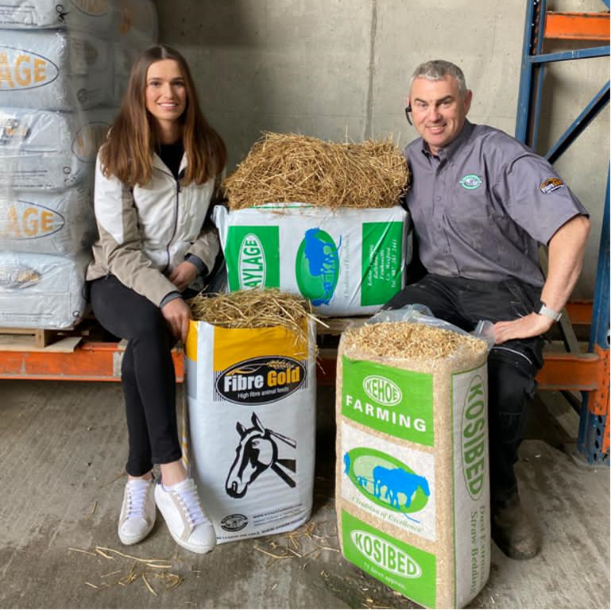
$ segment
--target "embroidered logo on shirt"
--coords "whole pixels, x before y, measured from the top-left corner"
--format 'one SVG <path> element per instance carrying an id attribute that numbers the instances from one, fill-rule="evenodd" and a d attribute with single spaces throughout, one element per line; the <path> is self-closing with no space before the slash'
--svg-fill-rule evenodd
<path id="1" fill-rule="evenodd" d="M 462 187 L 469 190 L 473 190 L 479 188 L 482 184 L 482 179 L 478 176 L 473 174 L 469 174 L 464 176 L 459 182 Z"/>
<path id="2" fill-rule="evenodd" d="M 539 185 L 539 189 L 542 193 L 547 194 L 559 189 L 564 188 L 565 184 L 560 178 L 556 177 L 550 177 L 545 180 Z"/>

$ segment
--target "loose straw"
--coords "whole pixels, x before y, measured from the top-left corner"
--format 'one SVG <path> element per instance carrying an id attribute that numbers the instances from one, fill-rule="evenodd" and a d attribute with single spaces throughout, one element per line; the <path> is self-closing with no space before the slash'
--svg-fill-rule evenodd
<path id="1" fill-rule="evenodd" d="M 254 144 L 249 154 L 233 173 L 224 182 L 229 208 L 234 210 L 266 203 L 284 203 L 297 202 L 330 207 L 383 208 L 396 206 L 409 181 L 409 173 L 404 156 L 390 138 L 386 140 L 367 140 L 360 143 L 340 144 L 300 135 L 265 132 L 262 138 Z"/>
<path id="2" fill-rule="evenodd" d="M 304 322 L 308 318 L 318 322 L 316 317 L 311 313 L 311 305 L 301 297 L 282 292 L 277 289 L 253 289 L 207 297 L 198 295 L 189 301 L 194 320 L 204 321 L 214 325 L 229 328 L 262 328 L 280 326 L 285 328 L 295 334 L 297 343 L 308 345 L 308 338 Z"/>

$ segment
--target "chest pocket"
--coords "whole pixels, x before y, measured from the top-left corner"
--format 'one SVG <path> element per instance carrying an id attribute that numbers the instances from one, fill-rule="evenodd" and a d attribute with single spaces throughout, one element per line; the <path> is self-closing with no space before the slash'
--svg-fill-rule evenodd
<path id="1" fill-rule="evenodd" d="M 451 239 L 454 239 L 479 253 L 485 257 L 494 257 L 505 241 L 506 232 L 511 229 L 507 225 L 509 219 L 494 207 L 494 195 L 487 190 L 487 184 L 483 181 L 478 188 L 466 188 L 461 185 L 454 190 L 455 198 L 445 206 L 444 217 L 444 223 Z M 473 187 L 473 182 L 469 183 Z"/>

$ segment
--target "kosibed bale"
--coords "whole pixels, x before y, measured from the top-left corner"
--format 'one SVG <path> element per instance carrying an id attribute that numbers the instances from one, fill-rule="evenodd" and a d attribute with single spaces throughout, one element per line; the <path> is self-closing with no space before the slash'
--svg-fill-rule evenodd
<path id="1" fill-rule="evenodd" d="M 392 207 L 398 204 L 401 195 L 408 184 L 409 172 L 404 156 L 391 139 L 379 141 L 369 140 L 359 143 L 346 144 L 327 142 L 313 137 L 291 134 L 280 134 L 268 132 L 255 144 L 246 158 L 224 182 L 229 208 L 235 210 L 267 203 L 283 203 L 298 202 L 335 208 L 342 207 L 371 208 Z"/>
<path id="2" fill-rule="evenodd" d="M 294 530 L 310 518 L 313 494 L 315 443 L 316 367 L 315 358 L 316 338 L 314 318 L 310 315 L 303 300 L 276 290 L 253 290 L 212 297 L 198 297 L 190 302 L 195 320 L 191 321 L 186 344 L 186 390 L 189 418 L 188 454 L 193 474 L 216 532 L 218 543 Z"/>
<path id="3" fill-rule="evenodd" d="M 487 345 L 482 341 L 456 332 L 419 323 L 397 322 L 368 325 L 344 332 L 339 346 L 337 382 L 337 511 L 342 549 L 348 560 L 416 602 L 427 607 L 464 607 L 483 587 L 489 575 L 490 555 L 489 499 L 487 437 Z"/>

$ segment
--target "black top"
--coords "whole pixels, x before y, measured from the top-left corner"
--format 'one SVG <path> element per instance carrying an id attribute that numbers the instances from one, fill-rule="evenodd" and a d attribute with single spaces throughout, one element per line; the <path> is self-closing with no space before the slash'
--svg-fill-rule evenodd
<path id="1" fill-rule="evenodd" d="M 160 144 L 157 149 L 157 154 L 172 173 L 175 178 L 178 179 L 180 165 L 184 152 L 184 148 L 182 140 L 180 138 L 177 142 L 170 144 Z"/>

